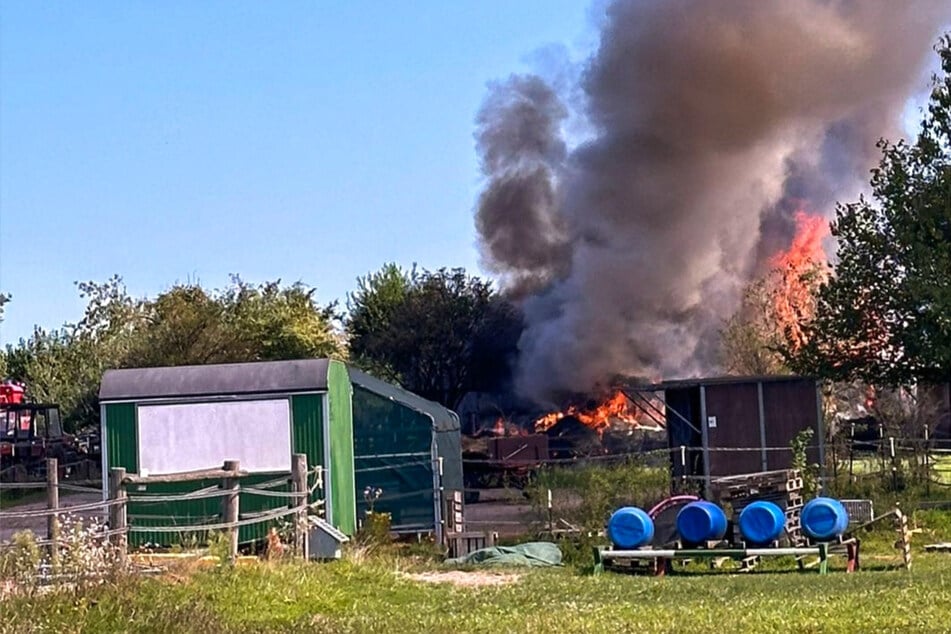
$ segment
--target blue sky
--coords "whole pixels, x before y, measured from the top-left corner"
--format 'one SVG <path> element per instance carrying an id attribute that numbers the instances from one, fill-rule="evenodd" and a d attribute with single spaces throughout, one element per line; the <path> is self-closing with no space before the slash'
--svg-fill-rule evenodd
<path id="1" fill-rule="evenodd" d="M 72 283 L 121 274 L 134 295 L 154 295 L 178 281 L 198 281 L 209 287 L 223 286 L 232 272 L 250 281 L 299 280 L 317 287 L 320 302 L 344 298 L 357 277 L 390 261 L 427 267 L 462 266 L 479 273 L 471 211 L 480 185 L 472 134 L 474 117 L 490 80 L 536 67 L 539 47 L 556 43 L 581 52 L 592 44 L 590 1 L 564 0 L 381 2 L 40 2 L 8 0 L 0 3 L 0 290 L 13 295 L 0 331 L 0 343 L 28 336 L 35 324 L 53 328 L 80 316 L 84 305 Z"/>

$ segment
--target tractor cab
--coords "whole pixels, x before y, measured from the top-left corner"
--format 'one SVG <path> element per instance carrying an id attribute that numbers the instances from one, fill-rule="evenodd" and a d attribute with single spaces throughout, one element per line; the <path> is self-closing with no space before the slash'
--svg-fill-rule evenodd
<path id="1" fill-rule="evenodd" d="M 37 477 L 45 473 L 45 459 L 57 458 L 62 466 L 75 460 L 76 456 L 72 437 L 63 432 L 58 405 L 25 402 L 22 386 L 8 382 L 0 385 L 0 481 L 15 481 Z"/>
<path id="2" fill-rule="evenodd" d="M 60 440 L 64 437 L 58 405 L 26 403 L 12 405 L 0 405 L 0 442 L 19 444 L 25 442 L 47 442 L 51 440 Z"/>

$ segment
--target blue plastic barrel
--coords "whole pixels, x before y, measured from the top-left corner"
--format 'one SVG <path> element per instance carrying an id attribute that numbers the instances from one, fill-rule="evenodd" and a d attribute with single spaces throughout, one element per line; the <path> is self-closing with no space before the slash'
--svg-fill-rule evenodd
<path id="1" fill-rule="evenodd" d="M 654 534 L 654 524 L 650 516 L 640 508 L 632 507 L 622 507 L 614 512 L 610 517 L 607 528 L 608 536 L 612 543 L 619 548 L 630 549 L 641 547 L 651 542 Z"/>
<path id="2" fill-rule="evenodd" d="M 849 521 L 848 513 L 843 504 L 834 498 L 818 497 L 806 503 L 801 512 L 801 526 L 804 533 L 811 538 L 818 540 L 827 540 L 837 537 L 846 531 Z"/>
<path id="3" fill-rule="evenodd" d="M 776 504 L 766 501 L 755 501 L 745 507 L 740 514 L 738 520 L 739 529 L 745 541 L 755 545 L 769 544 L 777 539 L 784 529 L 786 520 L 783 510 Z"/>
<path id="4" fill-rule="evenodd" d="M 727 525 L 726 515 L 720 507 L 710 502 L 701 500 L 687 504 L 677 515 L 676 523 L 678 532 L 683 541 L 696 544 L 708 541 L 718 541 L 724 537 Z"/>

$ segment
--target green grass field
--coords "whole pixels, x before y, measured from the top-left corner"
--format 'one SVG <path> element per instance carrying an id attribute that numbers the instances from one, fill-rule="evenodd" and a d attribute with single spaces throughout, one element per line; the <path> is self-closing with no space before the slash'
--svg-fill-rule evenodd
<path id="1" fill-rule="evenodd" d="M 358 632 L 545 632 L 944 632 L 951 631 L 951 554 L 924 554 L 921 544 L 951 539 L 951 515 L 935 512 L 925 515 L 929 529 L 918 535 L 912 572 L 894 569 L 899 560 L 891 545 L 895 533 L 882 531 L 863 540 L 863 570 L 852 575 L 842 572 L 843 559 L 833 558 L 834 571 L 823 577 L 814 570 L 799 573 L 791 562 L 774 563 L 773 570 L 742 574 L 697 567 L 661 579 L 608 573 L 593 577 L 581 567 L 503 571 L 518 578 L 505 585 L 470 587 L 413 580 L 408 573 L 442 570 L 436 563 L 391 555 L 324 564 L 264 564 L 160 577 L 103 586 L 78 593 L 61 593 L 31 598 L 7 598 L 0 606 L 2 632 Z"/>

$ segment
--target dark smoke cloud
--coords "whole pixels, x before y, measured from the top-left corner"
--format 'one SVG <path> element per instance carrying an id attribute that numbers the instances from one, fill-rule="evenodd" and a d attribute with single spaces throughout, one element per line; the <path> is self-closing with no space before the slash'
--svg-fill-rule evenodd
<path id="1" fill-rule="evenodd" d="M 490 179 L 480 198 L 476 219 L 486 265 L 494 272 L 501 274 L 509 287 L 517 287 L 528 292 L 551 282 L 555 274 L 567 272 L 569 248 L 556 187 L 556 175 L 562 168 L 567 152 L 559 128 L 569 113 L 554 91 L 540 78 L 532 76 L 512 76 L 507 81 L 490 86 L 490 94 L 478 116 L 477 144 L 482 158 L 482 171 Z"/>
<path id="2" fill-rule="evenodd" d="M 533 289 L 523 303 L 527 325 L 520 342 L 519 391 L 537 400 L 549 400 L 563 393 L 588 391 L 617 374 L 670 377 L 713 371 L 718 329 L 735 308 L 741 288 L 771 254 L 787 245 L 794 229 L 792 214 L 801 204 L 828 215 L 835 201 L 852 199 L 861 188 L 877 158 L 876 140 L 895 135 L 901 107 L 916 87 L 939 27 L 951 14 L 949 2 L 735 0 L 731 1 L 644 0 L 608 3 L 598 49 L 585 66 L 580 85 L 591 138 L 568 152 L 560 130 L 568 112 L 559 96 L 538 77 L 518 76 L 492 86 L 479 115 L 477 138 L 486 180 L 476 217 L 485 262 L 508 286 Z"/>

